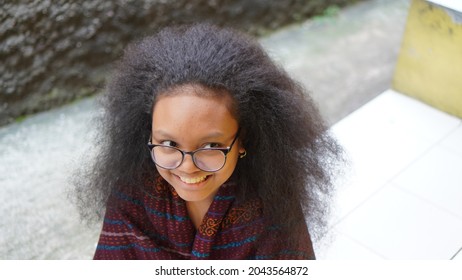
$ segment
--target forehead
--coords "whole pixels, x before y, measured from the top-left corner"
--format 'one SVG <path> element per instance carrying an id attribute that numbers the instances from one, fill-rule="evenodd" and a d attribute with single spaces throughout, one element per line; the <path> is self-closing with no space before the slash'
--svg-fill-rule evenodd
<path id="1" fill-rule="evenodd" d="M 216 94 L 212 92 L 197 92 L 198 88 L 182 87 L 160 96 L 156 101 L 153 110 L 153 116 L 152 123 L 153 131 L 160 130 L 167 132 L 171 135 L 182 136 L 186 135 L 195 136 L 206 133 L 212 133 L 225 134 L 234 133 L 238 126 L 237 121 L 232 112 L 230 111 L 232 100 L 229 94 Z M 211 91 L 209 88 L 205 90 Z"/>
<path id="2" fill-rule="evenodd" d="M 226 105 L 231 113 L 231 114 L 236 115 L 236 103 L 233 98 L 231 94 L 226 89 L 222 88 L 215 88 L 213 89 L 198 83 L 189 83 L 191 84 L 186 84 L 174 86 L 160 93 L 156 99 L 156 103 L 161 99 L 168 96 L 183 95 L 192 95 L 200 97 L 206 97 L 209 99 L 216 99 L 223 100 Z"/>

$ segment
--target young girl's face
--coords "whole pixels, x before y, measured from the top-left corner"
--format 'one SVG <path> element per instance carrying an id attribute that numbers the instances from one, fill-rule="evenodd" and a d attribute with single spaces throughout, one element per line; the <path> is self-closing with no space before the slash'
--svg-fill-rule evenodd
<path id="1" fill-rule="evenodd" d="M 180 88 L 178 93 L 162 96 L 158 98 L 153 110 L 152 131 L 152 143 L 172 146 L 187 152 L 193 151 L 198 149 L 215 147 L 226 148 L 230 146 L 237 134 L 239 128 L 237 121 L 229 110 L 230 97 L 218 97 L 213 95 L 199 96 L 194 92 L 198 90 L 185 86 Z M 176 191 L 181 198 L 190 202 L 211 203 L 220 186 L 231 176 L 236 166 L 240 152 L 244 151 L 238 138 L 227 155 L 225 165 L 219 171 L 209 172 L 201 170 L 194 164 L 191 155 L 185 155 L 184 159 L 180 166 L 175 169 L 169 170 L 156 166 L 159 173 Z"/>

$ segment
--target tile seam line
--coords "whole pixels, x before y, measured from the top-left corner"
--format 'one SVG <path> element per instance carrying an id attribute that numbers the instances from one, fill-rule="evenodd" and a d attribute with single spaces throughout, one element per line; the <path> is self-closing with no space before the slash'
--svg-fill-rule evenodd
<path id="1" fill-rule="evenodd" d="M 385 188 L 388 183 L 386 182 L 385 182 L 378 188 L 357 205 L 349 211 L 338 220 L 330 227 L 329 226 L 329 230 L 336 228 L 336 226 L 342 222 L 349 216 L 362 206 L 379 192 L 383 189 Z"/>
<path id="2" fill-rule="evenodd" d="M 438 147 L 440 147 L 448 152 L 450 152 L 457 155 L 457 156 L 462 157 L 462 153 L 459 151 L 455 149 L 454 149 L 448 145 L 445 145 L 441 143 L 438 144 L 442 144 Z M 442 142 L 449 137 L 459 129 L 462 129 L 462 119 L 461 119 L 458 126 L 456 127 L 444 137 L 441 141 Z"/>
<path id="3" fill-rule="evenodd" d="M 461 253 L 462 249 L 462 247 L 460 248 L 459 249 L 450 259 L 450 260 L 454 260 L 455 257 L 460 253 Z"/>
<path id="4" fill-rule="evenodd" d="M 459 215 L 443 207 L 442 207 L 428 199 L 414 192 L 407 189 L 401 185 L 396 183 L 397 182 L 392 182 L 391 181 L 390 186 L 415 198 L 429 204 L 433 207 L 437 208 L 437 209 L 446 213 L 461 221 L 462 223 L 462 216 Z"/>
<path id="5" fill-rule="evenodd" d="M 352 241 L 356 243 L 362 247 L 367 249 L 370 251 L 386 260 L 387 260 L 391 259 L 387 257 L 366 245 L 354 237 L 347 233 L 337 228 L 336 228 L 333 230 L 343 235 Z M 453 260 L 462 250 L 462 247 L 458 249 L 455 254 L 450 257 L 449 256 L 449 260 Z M 396 186 L 392 185 L 395 189 L 398 189 Z M 400 189 L 398 190 L 400 191 L 404 191 Z M 414 196 L 411 194 L 407 194 L 412 196 Z M 449 211 L 444 211 L 447 212 Z"/>
<path id="6" fill-rule="evenodd" d="M 391 184 L 396 186 L 397 184 L 392 182 L 405 172 L 409 170 L 409 168 L 426 156 L 433 150 L 437 147 L 445 148 L 445 146 L 440 144 L 459 128 L 462 124 L 462 122 L 459 122 L 459 124 L 451 129 L 450 131 L 446 132 L 444 136 L 439 139 L 433 144 L 426 149 L 411 161 L 401 170 L 392 176 L 391 176 L 389 180 L 387 180 L 386 184 Z"/>
<path id="7" fill-rule="evenodd" d="M 442 137 L 437 141 L 421 153 L 402 169 L 388 179 L 375 191 L 365 198 L 365 199 L 336 222 L 327 230 L 329 230 L 333 228 L 344 220 L 362 206 L 373 197 L 383 190 L 384 190 L 387 185 L 393 185 L 396 189 L 397 185 L 393 182 L 396 179 L 413 165 L 420 160 L 436 147 L 436 146 L 443 147 L 443 145 L 440 145 L 446 138 L 461 126 L 461 123 L 460 123 L 449 131 L 444 134 L 446 135 Z"/>
<path id="8" fill-rule="evenodd" d="M 337 229 L 336 230 L 337 232 L 345 236 L 346 238 L 360 246 L 377 255 L 385 260 L 386 260 L 390 259 L 388 258 L 382 254 L 376 251 L 368 246 L 367 246 L 360 241 L 353 237 L 347 233 L 341 231 Z"/>
<path id="9" fill-rule="evenodd" d="M 392 176 L 386 181 L 386 185 L 391 183 L 400 176 L 400 175 L 409 170 L 409 168 L 419 161 L 424 157 L 429 154 L 429 152 L 435 149 L 435 147 L 442 147 L 444 146 L 440 144 L 457 129 L 459 128 L 460 124 L 456 126 L 449 131 L 445 133 L 445 135 L 438 140 L 433 144 L 427 148 L 421 153 L 411 161 L 401 170 Z"/>

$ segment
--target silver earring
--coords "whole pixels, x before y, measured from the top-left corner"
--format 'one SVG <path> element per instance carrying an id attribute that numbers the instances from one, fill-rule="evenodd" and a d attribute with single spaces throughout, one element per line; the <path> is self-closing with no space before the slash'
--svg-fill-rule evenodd
<path id="1" fill-rule="evenodd" d="M 247 154 L 246 150 L 245 149 L 243 153 L 239 153 L 239 158 L 244 158 Z"/>

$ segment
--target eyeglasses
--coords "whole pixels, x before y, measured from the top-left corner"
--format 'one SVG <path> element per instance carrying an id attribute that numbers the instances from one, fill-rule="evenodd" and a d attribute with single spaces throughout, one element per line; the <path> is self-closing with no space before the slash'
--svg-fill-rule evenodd
<path id="1" fill-rule="evenodd" d="M 186 154 L 191 155 L 193 161 L 196 167 L 205 172 L 216 172 L 223 168 L 226 162 L 227 155 L 231 150 L 239 134 L 239 129 L 230 146 L 226 148 L 201 148 L 193 151 L 187 152 L 171 146 L 152 144 L 151 139 L 148 144 L 147 143 L 153 162 L 159 167 L 170 170 L 178 168 L 183 162 Z"/>

